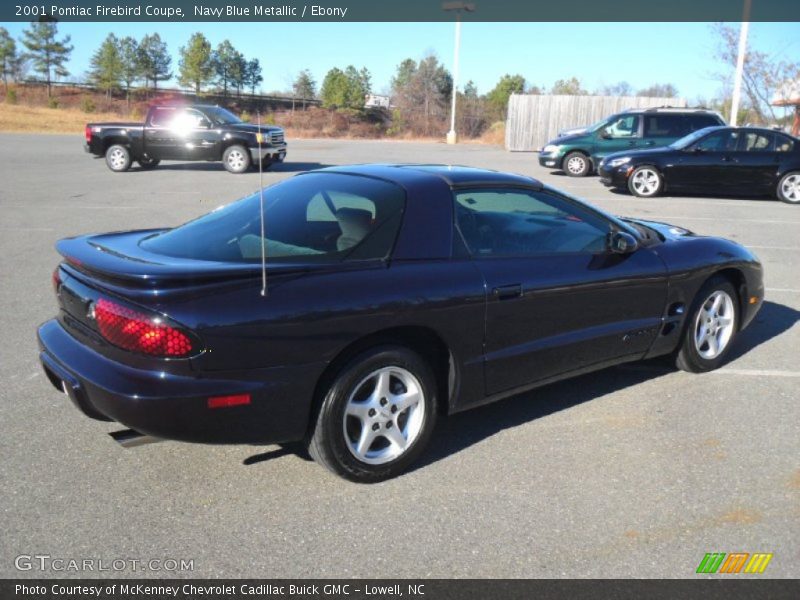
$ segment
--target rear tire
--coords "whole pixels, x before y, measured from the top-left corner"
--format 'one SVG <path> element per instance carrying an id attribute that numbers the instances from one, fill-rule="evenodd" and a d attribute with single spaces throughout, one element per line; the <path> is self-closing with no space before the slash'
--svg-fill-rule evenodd
<path id="1" fill-rule="evenodd" d="M 576 177 L 583 177 L 588 175 L 591 171 L 592 167 L 590 159 L 585 155 L 580 152 L 571 152 L 565 156 L 562 163 L 564 172 L 569 176 Z"/>
<path id="2" fill-rule="evenodd" d="M 676 366 L 682 370 L 695 373 L 707 372 L 718 368 L 724 361 L 735 339 L 739 325 L 739 300 L 737 292 L 729 280 L 721 276 L 715 276 L 708 280 L 696 295 L 689 312 L 684 330 L 684 337 L 676 358 Z"/>
<path id="3" fill-rule="evenodd" d="M 313 459 L 340 477 L 359 483 L 373 483 L 399 475 L 418 458 L 429 440 L 434 428 L 437 412 L 437 396 L 435 379 L 432 370 L 420 356 L 405 347 L 388 345 L 374 348 L 355 357 L 338 373 L 325 393 L 324 399 L 315 420 L 308 448 Z"/>
<path id="4" fill-rule="evenodd" d="M 778 184 L 777 189 L 777 195 L 778 199 L 786 203 L 793 204 L 800 204 L 800 171 L 794 171 L 784 175 Z"/>
<path id="5" fill-rule="evenodd" d="M 119 144 L 113 144 L 107 148 L 105 155 L 105 160 L 108 168 L 114 172 L 125 172 L 130 168 L 132 161 L 130 151 L 126 146 Z"/>
<path id="6" fill-rule="evenodd" d="M 250 168 L 251 160 L 249 151 L 243 145 L 234 144 L 225 149 L 222 156 L 223 163 L 226 170 L 235 174 L 240 174 L 245 172 Z"/>

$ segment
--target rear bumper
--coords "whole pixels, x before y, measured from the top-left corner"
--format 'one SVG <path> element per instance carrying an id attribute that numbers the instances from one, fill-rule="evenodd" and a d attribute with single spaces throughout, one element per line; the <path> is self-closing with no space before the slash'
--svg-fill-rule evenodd
<path id="1" fill-rule="evenodd" d="M 309 419 L 315 381 L 326 365 L 318 363 L 304 366 L 257 369 L 234 373 L 209 373 L 196 376 L 178 375 L 163 371 L 137 369 L 111 360 L 77 341 L 54 319 L 43 324 L 38 331 L 41 363 L 48 378 L 59 391 L 65 391 L 75 405 L 87 416 L 100 420 L 115 421 L 142 433 L 161 438 L 204 443 L 246 443 L 261 444 L 296 441 L 304 437 Z M 251 404 L 208 409 L 208 397 L 250 393 Z"/>

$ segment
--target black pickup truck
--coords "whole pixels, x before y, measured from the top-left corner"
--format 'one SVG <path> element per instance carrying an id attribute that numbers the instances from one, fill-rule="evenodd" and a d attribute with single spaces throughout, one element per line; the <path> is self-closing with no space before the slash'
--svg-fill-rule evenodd
<path id="1" fill-rule="evenodd" d="M 232 173 L 243 173 L 260 160 L 265 168 L 274 162 L 283 162 L 287 148 L 283 130 L 279 127 L 246 123 L 229 111 L 219 106 L 193 105 L 156 105 L 149 108 L 145 123 L 88 123 L 85 128 L 85 151 L 99 157 L 105 157 L 107 166 L 114 172 L 127 171 L 134 160 L 143 168 L 153 168 L 162 160 L 193 161 L 222 161 L 225 168 Z"/>

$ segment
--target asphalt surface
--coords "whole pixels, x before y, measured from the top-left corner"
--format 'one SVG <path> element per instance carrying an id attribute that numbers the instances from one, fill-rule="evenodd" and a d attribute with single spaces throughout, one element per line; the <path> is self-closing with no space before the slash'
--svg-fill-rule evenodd
<path id="1" fill-rule="evenodd" d="M 364 162 L 440 162 L 487 167 L 533 175 L 620 214 L 664 220 L 704 233 L 730 237 L 753 248 L 766 266 L 767 301 L 756 322 L 738 338 L 731 362 L 718 372 L 697 376 L 650 364 L 620 367 L 561 383 L 442 421 L 422 462 L 411 473 L 381 484 L 363 487 L 336 478 L 301 455 L 279 447 L 207 446 L 166 442 L 124 451 L 105 434 L 120 427 L 87 419 L 47 382 L 38 365 L 35 326 L 56 314 L 50 276 L 59 259 L 52 246 L 58 238 L 90 232 L 175 225 L 258 189 L 258 174 L 228 175 L 219 164 L 165 164 L 155 171 L 115 174 L 82 152 L 80 137 L 0 135 L 0 522 L 0 577 L 108 575 L 113 573 L 16 570 L 15 557 L 36 554 L 69 559 L 193 560 L 193 572 L 123 570 L 121 576 L 241 577 L 691 577 L 706 552 L 772 552 L 774 556 L 762 578 L 800 576 L 800 326 L 800 208 L 765 199 L 666 198 L 641 200 L 608 191 L 594 178 L 574 180 L 539 167 L 533 154 L 514 154 L 488 146 L 356 141 L 291 141 L 288 162 L 264 174 L 265 184 L 324 165 Z"/>

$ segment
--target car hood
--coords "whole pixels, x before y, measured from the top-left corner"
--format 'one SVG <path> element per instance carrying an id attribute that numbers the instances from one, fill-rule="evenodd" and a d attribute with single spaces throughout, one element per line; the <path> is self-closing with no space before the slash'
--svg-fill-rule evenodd
<path id="1" fill-rule="evenodd" d="M 257 126 L 256 124 L 244 123 L 235 124 L 229 125 L 227 129 L 231 131 L 255 134 L 259 132 L 264 133 L 268 133 L 278 131 L 282 131 L 281 127 L 266 125 Z"/>
<path id="2" fill-rule="evenodd" d="M 571 136 L 575 136 L 579 134 L 583 134 L 587 132 L 589 128 L 588 126 L 581 126 L 583 127 L 578 127 L 566 129 L 558 132 L 558 139 Z"/>
<path id="3" fill-rule="evenodd" d="M 625 217 L 619 217 L 620 220 L 629 223 L 641 225 L 654 230 L 660 234 L 663 238 L 671 240 L 677 240 L 688 237 L 696 237 L 696 234 L 689 230 L 678 226 L 667 223 L 637 218 Z"/>
<path id="4" fill-rule="evenodd" d="M 638 158 L 643 158 L 652 157 L 674 152 L 675 150 L 667 146 L 662 147 L 657 147 L 644 149 L 620 151 L 609 154 L 604 157 L 604 161 L 606 163 L 615 158 L 630 157 L 633 159 Z"/>
<path id="5" fill-rule="evenodd" d="M 575 132 L 575 130 L 569 130 L 564 133 L 568 133 L 568 135 L 562 135 L 553 140 L 549 141 L 546 145 L 559 145 L 566 144 L 574 142 L 579 142 L 584 141 L 586 132 L 580 133 Z"/>

